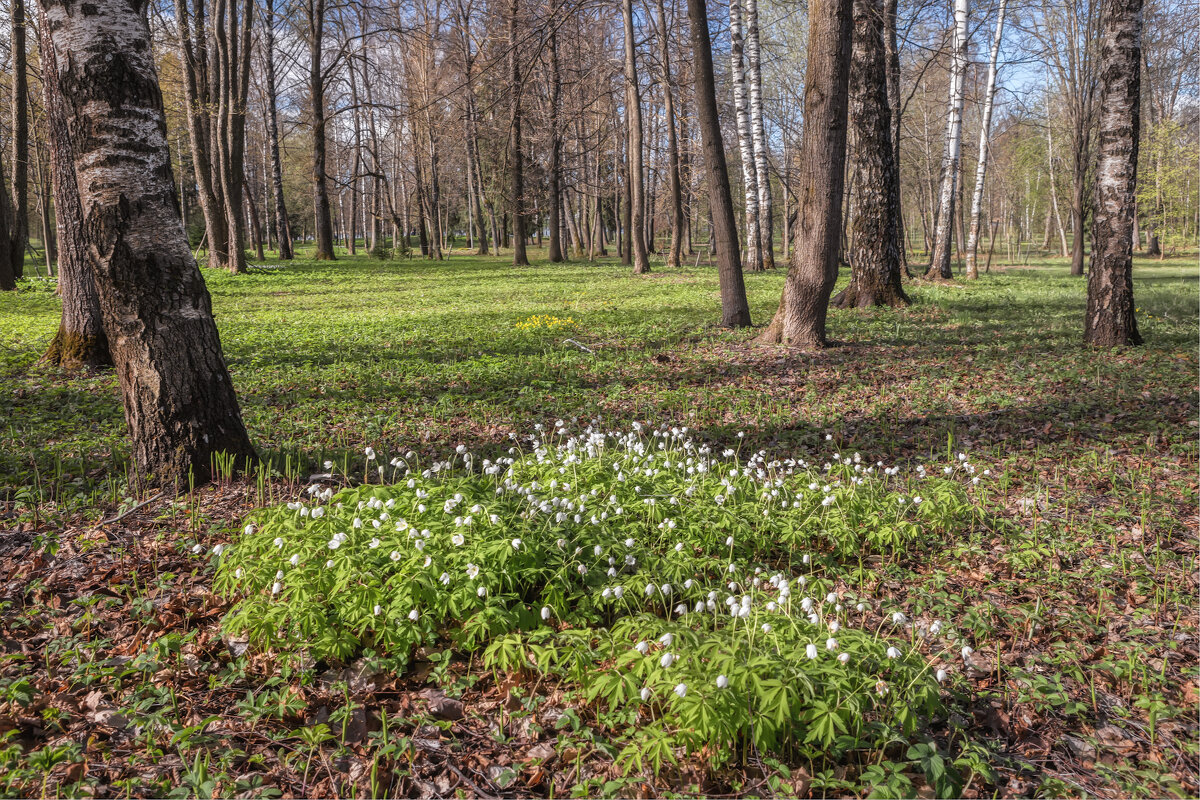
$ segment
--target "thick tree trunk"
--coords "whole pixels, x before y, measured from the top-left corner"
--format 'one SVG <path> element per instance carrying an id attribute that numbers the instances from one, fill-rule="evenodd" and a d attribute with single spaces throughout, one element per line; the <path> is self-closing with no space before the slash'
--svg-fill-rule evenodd
<path id="1" fill-rule="evenodd" d="M 657 9 L 659 21 L 660 63 L 664 101 L 664 114 L 667 138 L 667 167 L 671 220 L 671 240 L 666 261 L 666 266 L 675 267 L 681 266 L 685 223 L 682 194 L 679 147 L 676 132 L 675 111 L 669 53 L 669 29 L 663 0 L 657 0 Z"/>
<path id="2" fill-rule="evenodd" d="M 28 125 L 28 87 L 25 8 L 23 0 L 13 0 L 11 11 L 12 103 L 12 188 L 13 216 L 9 242 L 12 268 L 17 278 L 23 275 L 24 258 L 28 240 L 28 156 L 29 148 Z"/>
<path id="3" fill-rule="evenodd" d="M 74 155 L 67 127 L 66 113 L 59 90 L 57 62 L 44 15 L 40 27 L 40 46 L 44 103 L 47 127 L 50 181 L 54 197 L 55 224 L 59 233 L 58 283 L 62 304 L 62 314 L 59 327 L 44 357 L 48 362 L 67 369 L 94 368 L 112 365 L 112 359 L 104 329 L 98 296 L 84 238 L 84 221 L 75 174 Z"/>
<path id="4" fill-rule="evenodd" d="M 42 0 L 53 45 L 75 162 L 86 239 L 94 257 L 95 282 L 123 398 L 134 460 L 141 475 L 151 482 L 186 484 L 190 474 L 201 483 L 212 476 L 214 457 L 222 452 L 242 466 L 255 455 L 244 428 L 212 314 L 210 297 L 190 252 L 179 213 L 145 3 L 126 0 L 93 0 L 87 7 L 63 0 Z"/>
<path id="5" fill-rule="evenodd" d="M 955 31 L 950 79 L 949 108 L 946 137 L 941 167 L 941 185 L 935 216 L 935 233 L 931 264 L 925 276 L 929 280 L 952 278 L 951 262 L 959 166 L 961 155 L 962 121 L 964 98 L 965 74 L 967 68 L 969 0 L 954 0 Z"/>
<path id="6" fill-rule="evenodd" d="M 987 164 L 989 156 L 990 125 L 996 88 L 998 54 L 1003 35 L 1004 22 L 1007 0 L 999 0 L 997 23 L 991 50 L 980 135 L 979 150 L 970 215 L 970 221 L 965 256 L 966 278 L 973 279 L 978 278 L 977 254 L 984 185 Z"/>
<path id="7" fill-rule="evenodd" d="M 645 179 L 643 163 L 643 150 L 644 142 L 639 83 L 637 73 L 632 0 L 622 0 L 624 39 L 625 110 L 628 131 L 628 167 L 630 191 L 630 226 L 626 233 L 631 245 L 634 274 L 643 274 L 650 271 L 645 231 Z"/>
<path id="8" fill-rule="evenodd" d="M 749 78 L 749 105 L 752 140 L 754 155 L 758 201 L 758 223 L 761 265 L 765 269 L 774 269 L 773 240 L 773 200 L 770 186 L 768 148 L 764 120 L 759 24 L 757 0 L 745 0 L 746 45 L 747 70 Z"/>
<path id="9" fill-rule="evenodd" d="M 853 219 L 853 236 L 850 257 L 852 272 L 851 283 L 831 302 L 836 307 L 903 306 L 909 301 L 902 287 L 901 267 L 897 243 L 898 211 L 893 204 L 892 181 L 894 169 L 890 116 L 886 93 L 886 58 L 882 28 L 883 16 L 882 0 L 854 0 L 854 28 L 849 90 L 849 116 L 853 129 L 855 146 L 851 154 L 852 181 L 856 212 Z"/>
<path id="10" fill-rule="evenodd" d="M 526 249 L 526 229 L 523 211 L 524 193 L 524 160 L 521 124 L 521 97 L 523 88 L 518 53 L 517 19 L 519 11 L 519 0 L 510 0 L 508 23 L 508 61 L 510 84 L 510 128 L 509 155 L 511 162 L 511 193 L 510 202 L 513 230 L 513 266 L 529 265 Z"/>
<path id="11" fill-rule="evenodd" d="M 722 309 L 721 324 L 726 327 L 749 327 L 751 322 L 740 260 L 738 235 L 717 105 L 713 61 L 705 0 L 688 0 L 688 6 L 697 119 L 703 145 L 710 207 L 714 223 L 710 236 L 721 242 L 718 254 L 718 272 Z"/>
<path id="12" fill-rule="evenodd" d="M 900 151 L 901 117 L 903 109 L 900 78 L 901 74 L 898 41 L 898 0 L 885 0 L 884 6 L 885 42 L 887 65 L 887 95 L 891 121 L 891 141 L 893 150 L 892 197 L 891 202 L 897 213 L 897 246 L 902 266 L 908 263 L 900 181 Z"/>
<path id="13" fill-rule="evenodd" d="M 758 342 L 818 349 L 826 345 L 826 320 L 830 295 L 837 277 L 847 131 L 847 95 L 851 53 L 852 0 L 823 0 L 810 5 L 810 26 L 804 104 L 804 126 L 795 185 L 799 187 L 797 222 L 793 237 L 792 259 L 778 312 Z"/>
<path id="14" fill-rule="evenodd" d="M 326 166 L 327 154 L 325 92 L 325 78 L 322 65 L 325 6 L 325 0 L 307 0 L 309 47 L 309 79 L 312 131 L 314 201 L 315 251 L 314 258 L 318 260 L 335 260 L 333 237 L 332 214 L 328 191 Z"/>
<path id="15" fill-rule="evenodd" d="M 291 260 L 294 256 L 290 225 L 283 191 L 282 168 L 278 131 L 277 108 L 277 89 L 274 59 L 275 52 L 274 41 L 274 0 L 264 0 L 265 15 L 263 45 L 264 51 L 267 117 L 267 137 L 269 141 L 272 181 L 272 188 L 278 244 L 280 260 Z"/>
<path id="16" fill-rule="evenodd" d="M 1099 346 L 1137 345 L 1143 343 L 1136 324 L 1132 280 L 1133 219 L 1136 208 L 1136 181 L 1140 120 L 1140 73 L 1143 0 L 1104 0 L 1102 10 L 1098 154 L 1095 214 L 1093 228 L 1093 256 L 1088 282 L 1088 297 L 1084 336 L 1086 343 Z"/>
<path id="17" fill-rule="evenodd" d="M 746 254 L 745 268 L 750 271 L 759 271 L 763 268 L 761 240 L 759 229 L 759 198 L 754 149 L 752 140 L 748 91 L 744 59 L 745 42 L 742 0 L 730 0 L 731 67 L 736 124 L 742 165 L 745 213 Z"/>

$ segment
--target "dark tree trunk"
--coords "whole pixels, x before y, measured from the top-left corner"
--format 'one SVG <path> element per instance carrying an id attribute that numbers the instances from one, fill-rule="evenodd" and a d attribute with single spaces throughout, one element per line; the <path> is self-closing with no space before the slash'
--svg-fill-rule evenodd
<path id="1" fill-rule="evenodd" d="M 1103 0 L 1100 60 L 1100 119 L 1096 184 L 1096 202 L 1093 225 L 1093 257 L 1088 279 L 1088 296 L 1084 337 L 1087 343 L 1099 346 L 1139 345 L 1143 341 L 1136 324 L 1132 280 L 1133 219 L 1136 212 L 1136 181 L 1140 120 L 1140 73 L 1143 0 Z"/>
<path id="2" fill-rule="evenodd" d="M 521 126 L 521 105 L 522 83 L 518 53 L 517 20 L 519 9 L 518 0 L 510 0 L 508 24 L 508 55 L 510 79 L 510 107 L 511 113 L 510 126 L 511 192 L 510 205 L 512 217 L 513 243 L 513 266 L 528 265 L 525 222 L 523 211 L 524 189 L 524 178 L 523 149 Z"/>
<path id="3" fill-rule="evenodd" d="M 900 83 L 901 76 L 898 41 L 898 0 L 885 0 L 884 18 L 885 22 L 885 44 L 887 63 L 887 96 L 890 113 L 891 134 L 890 138 L 893 152 L 893 166 L 891 192 L 893 196 L 891 202 L 896 211 L 897 221 L 896 231 L 897 237 L 897 247 L 902 266 L 907 263 L 904 231 L 903 212 L 901 203 L 900 164 L 900 142 L 902 106 Z"/>
<path id="4" fill-rule="evenodd" d="M 10 231 L 11 264 L 16 277 L 22 277 L 25 253 L 28 241 L 28 96 L 26 26 L 24 0 L 13 0 L 11 11 L 12 97 L 12 190 L 13 212 L 12 227 Z"/>
<path id="5" fill-rule="evenodd" d="M 1086 178 L 1087 164 L 1082 164 L 1074 170 L 1072 189 L 1071 210 L 1073 233 L 1071 271 L 1071 275 L 1081 277 L 1084 273 L 1085 247 L 1084 231 L 1087 213 L 1086 202 L 1087 193 Z M 1082 163 L 1086 160 L 1087 153 L 1080 153 L 1074 157 Z"/>
<path id="6" fill-rule="evenodd" d="M 140 474 L 152 483 L 184 485 L 191 475 L 200 483 L 212 477 L 214 456 L 223 452 L 241 467 L 255 455 L 242 422 L 238 404 L 222 352 L 208 293 L 191 253 L 181 221 L 166 136 L 165 118 L 155 69 L 145 1 L 94 0 L 85 7 L 65 0 L 42 0 L 59 69 L 59 83 L 73 149 L 86 239 L 95 258 L 95 282 L 120 386 L 132 442 L 132 454 Z"/>
<path id="7" fill-rule="evenodd" d="M 257 208 L 251 184 L 248 179 L 243 179 L 243 184 L 245 191 L 245 208 L 250 221 L 251 243 L 255 250 L 256 259 L 261 262 L 265 260 L 263 236 Z"/>
<path id="8" fill-rule="evenodd" d="M 553 263 L 565 262 L 564 251 L 562 244 L 562 231 L 561 212 L 563 203 L 561 183 L 561 164 L 562 134 L 560 129 L 559 112 L 561 101 L 561 82 L 559 64 L 558 41 L 556 29 L 552 29 L 549 45 L 550 65 L 550 126 L 551 148 L 549 162 L 549 202 L 548 217 L 550 233 L 548 260 Z M 554 21 L 558 7 L 552 5 L 550 17 Z"/>
<path id="9" fill-rule="evenodd" d="M 264 0 L 265 5 L 264 36 L 263 40 L 265 68 L 267 119 L 267 135 L 269 143 L 272 178 L 272 189 L 276 221 L 276 231 L 279 244 L 279 256 L 281 260 L 291 260 L 294 256 L 290 226 L 283 190 L 282 169 L 278 132 L 277 109 L 277 90 L 274 60 L 274 0 Z"/>
<path id="10" fill-rule="evenodd" d="M 83 235 L 84 221 L 75 174 L 74 157 L 61 96 L 59 92 L 57 62 L 44 15 L 40 28 L 40 48 L 51 187 L 54 197 L 55 224 L 59 232 L 58 283 L 62 304 L 62 314 L 58 330 L 44 357 L 48 362 L 68 369 L 111 366 L 112 358 L 104 330 L 99 300 Z"/>
<path id="11" fill-rule="evenodd" d="M 810 7 L 810 25 L 804 107 L 804 131 L 799 153 L 796 184 L 799 188 L 797 222 L 793 236 L 792 258 L 778 312 L 758 342 L 811 348 L 826 346 L 826 320 L 830 295 L 837 277 L 847 129 L 847 93 L 851 52 L 852 0 L 831 0 Z"/>
<path id="12" fill-rule="evenodd" d="M 630 190 L 630 225 L 627 236 L 631 242 L 634 274 L 643 274 L 650 271 L 645 232 L 645 180 L 643 164 L 643 129 L 636 61 L 632 0 L 622 0 L 625 45 L 624 66 L 626 88 L 625 99 L 625 109 L 628 132 L 628 170 Z"/>
<path id="13" fill-rule="evenodd" d="M 751 322 L 740 259 L 739 241 L 716 99 L 712 53 L 705 0 L 688 0 L 697 119 L 703 144 L 708 187 L 708 198 L 714 224 L 710 236 L 719 240 L 718 271 L 722 308 L 721 324 L 726 327 L 749 327 Z"/>
<path id="14" fill-rule="evenodd" d="M 313 143 L 314 218 L 316 251 L 313 257 L 318 260 L 335 260 L 331 206 L 328 191 L 326 166 L 327 154 L 325 92 L 325 78 L 322 65 L 322 52 L 324 28 L 325 0 L 309 0 L 307 7 L 310 39 L 309 43 L 310 57 L 309 80 Z"/>
<path id="15" fill-rule="evenodd" d="M 681 265 L 685 223 L 683 207 L 680 167 L 679 148 L 676 134 L 674 101 L 669 56 L 669 32 L 663 0 L 657 0 L 657 8 L 659 19 L 660 56 L 662 76 L 662 87 L 664 98 L 664 114 L 667 137 L 667 164 L 671 217 L 671 240 L 666 261 L 668 267 L 677 267 Z"/>
<path id="16" fill-rule="evenodd" d="M 898 209 L 893 205 L 894 153 L 891 140 L 890 112 L 886 95 L 886 62 L 882 27 L 883 7 L 881 0 L 854 0 L 854 27 L 849 88 L 849 117 L 853 126 L 855 146 L 851 154 L 852 182 L 856 213 L 852 222 L 853 235 L 850 256 L 852 271 L 851 283 L 831 301 L 837 307 L 901 306 L 909 304 L 901 283 L 901 268 L 897 242 Z"/>

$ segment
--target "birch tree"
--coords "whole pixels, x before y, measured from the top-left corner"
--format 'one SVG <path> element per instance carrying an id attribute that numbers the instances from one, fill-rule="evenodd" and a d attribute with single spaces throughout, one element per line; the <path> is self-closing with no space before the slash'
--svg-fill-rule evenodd
<path id="1" fill-rule="evenodd" d="M 166 126 L 147 17 L 146 0 L 95 0 L 85 5 L 65 0 L 43 0 L 74 154 L 74 167 L 104 325 L 119 380 L 136 468 L 148 481 L 169 484 L 210 478 L 215 456 L 221 452 L 241 463 L 255 456 L 244 427 L 212 314 L 210 297 L 191 253 L 182 224 L 166 136 Z"/>
<path id="2" fill-rule="evenodd" d="M 962 122 L 968 43 L 969 0 L 954 0 L 954 17 L 955 23 L 950 76 L 949 109 L 944 149 L 940 173 L 940 189 L 935 214 L 935 232 L 931 263 L 925 277 L 930 280 L 952 278 L 951 261 L 959 164 L 961 157 Z"/>
<path id="3" fill-rule="evenodd" d="M 769 148 L 765 131 L 761 59 L 761 51 L 758 0 L 745 0 L 747 70 L 749 74 L 750 117 L 755 164 L 758 201 L 758 221 L 761 263 L 764 269 L 774 269 L 773 240 L 773 202 L 769 172 Z"/>
<path id="4" fill-rule="evenodd" d="M 1136 208 L 1137 161 L 1139 148 L 1141 45 L 1143 0 L 1104 0 L 1101 17 L 1098 161 L 1096 180 L 1096 205 L 1094 214 L 1092 262 L 1088 280 L 1088 296 L 1084 336 L 1085 342 L 1098 346 L 1138 345 L 1143 341 L 1137 329 L 1132 281 L 1133 228 Z"/>
<path id="5" fill-rule="evenodd" d="M 629 225 L 626 233 L 630 240 L 634 274 L 643 274 L 650 271 L 645 234 L 645 180 L 643 160 L 643 130 L 640 95 L 637 70 L 632 0 L 622 0 L 624 40 L 625 109 L 628 138 Z"/>
<path id="6" fill-rule="evenodd" d="M 970 215 L 970 224 L 965 256 L 966 277 L 970 279 L 978 278 L 977 254 L 984 185 L 989 155 L 990 129 L 997 82 L 997 68 L 998 56 L 1003 34 L 1007 0 L 999 0 L 996 28 L 990 53 L 989 65 L 980 133 L 979 150 Z"/>
<path id="7" fill-rule="evenodd" d="M 759 231 L 759 197 L 754 146 L 752 141 L 748 90 L 744 56 L 745 40 L 742 0 L 730 0 L 731 65 L 736 125 L 742 164 L 745 216 L 746 255 L 745 268 L 751 271 L 759 271 L 763 268 L 762 259 L 761 237 Z"/>

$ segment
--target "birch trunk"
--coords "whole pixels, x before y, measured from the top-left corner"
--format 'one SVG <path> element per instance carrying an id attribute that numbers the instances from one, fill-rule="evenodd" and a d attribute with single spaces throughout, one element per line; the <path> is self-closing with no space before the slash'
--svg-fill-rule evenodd
<path id="1" fill-rule="evenodd" d="M 744 55 L 744 26 L 741 0 L 730 0 L 731 63 L 736 125 L 742 164 L 745 205 L 746 269 L 752 271 L 760 271 L 762 267 L 761 237 L 759 231 L 759 201 L 754 150 L 750 130 L 751 126 Z"/>
<path id="2" fill-rule="evenodd" d="M 334 260 L 332 212 L 329 198 L 326 168 L 327 152 L 325 95 L 325 78 L 322 64 L 325 9 L 325 0 L 308 0 L 306 7 L 309 42 L 309 70 L 308 74 L 311 123 L 313 140 L 312 173 L 314 200 L 315 260 Z"/>
<path id="3" fill-rule="evenodd" d="M 990 129 L 997 79 L 997 66 L 998 54 L 1002 39 L 1007 0 L 1000 0 L 996 28 L 991 50 L 980 135 L 979 152 L 970 215 L 970 222 L 965 257 L 967 279 L 974 279 L 978 277 L 977 254 L 984 184 L 989 153 Z"/>
<path id="4" fill-rule="evenodd" d="M 629 225 L 626 235 L 630 242 L 634 274 L 644 274 L 650 271 L 645 232 L 645 179 L 643 161 L 643 128 L 638 77 L 637 73 L 632 0 L 623 0 L 622 7 L 624 34 L 625 111 L 628 130 L 629 216 Z"/>
<path id="5" fill-rule="evenodd" d="M 11 37 L 10 42 L 12 65 L 11 117 L 12 121 L 12 225 L 10 232 L 11 265 L 16 277 L 22 277 L 25 253 L 28 240 L 28 155 L 29 151 L 27 58 L 25 8 L 24 0 L 13 0 L 11 11 Z"/>
<path id="6" fill-rule="evenodd" d="M 140 474 L 150 482 L 180 485 L 192 476 L 201 483 L 212 476 L 214 457 L 221 452 L 243 464 L 255 455 L 244 428 L 212 314 L 210 298 L 188 245 L 180 216 L 166 135 L 165 119 L 154 61 L 145 0 L 94 0 L 85 6 L 65 0 L 42 0 L 54 52 L 71 141 L 86 237 L 104 322 L 124 402 L 134 458 Z"/>
<path id="7" fill-rule="evenodd" d="M 667 142 L 667 164 L 671 217 L 671 239 L 666 264 L 670 267 L 681 266 L 685 224 L 681 179 L 679 146 L 676 132 L 674 100 L 669 55 L 669 30 L 663 0 L 656 0 L 659 22 L 660 56 Z"/>
<path id="8" fill-rule="evenodd" d="M 749 78 L 750 119 L 754 157 L 758 206 L 758 222 L 761 266 L 765 269 L 774 269 L 773 240 L 773 200 L 770 185 L 768 150 L 764 121 L 758 0 L 745 0 L 746 43 L 745 48 Z"/>
<path id="9" fill-rule="evenodd" d="M 1143 0 L 1104 0 L 1101 31 L 1098 160 L 1093 228 L 1093 256 L 1088 282 L 1088 297 L 1084 337 L 1086 343 L 1105 347 L 1141 344 L 1143 340 L 1137 329 L 1132 282 L 1133 219 L 1136 212 L 1136 180 L 1140 119 L 1140 76 Z"/>
<path id="10" fill-rule="evenodd" d="M 952 278 L 951 256 L 955 218 L 955 204 L 961 147 L 965 76 L 967 64 L 969 0 L 954 0 L 955 25 L 950 79 L 949 108 L 946 138 L 941 167 L 941 184 L 935 216 L 935 234 L 931 264 L 925 276 L 928 280 Z"/>

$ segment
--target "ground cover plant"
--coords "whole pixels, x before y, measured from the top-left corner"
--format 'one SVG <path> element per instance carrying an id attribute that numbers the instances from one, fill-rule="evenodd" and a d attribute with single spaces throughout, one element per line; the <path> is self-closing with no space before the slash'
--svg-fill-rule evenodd
<path id="1" fill-rule="evenodd" d="M 52 286 L 31 280 L 0 300 L 3 507 L 0 696 L 0 792 L 10 795 L 325 794 L 479 795 L 1194 795 L 1197 786 L 1195 261 L 1138 262 L 1136 293 L 1146 348 L 1104 353 L 1077 344 L 1084 293 L 1060 261 L 1004 270 L 969 285 L 906 285 L 916 304 L 906 311 L 830 312 L 837 347 L 815 355 L 748 346 L 746 335 L 708 328 L 717 285 L 706 267 L 655 272 L 636 281 L 609 263 L 511 268 L 495 260 L 456 257 L 447 264 L 359 259 L 326 266 L 305 262 L 235 278 L 206 270 L 224 346 L 252 434 L 273 466 L 174 498 L 126 488 L 121 416 L 111 374 L 71 376 L 37 363 L 57 321 Z M 752 312 L 764 322 L 777 299 L 782 274 L 747 275 Z"/>

